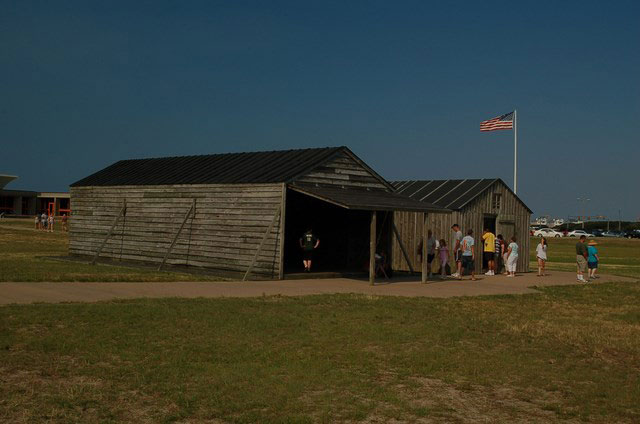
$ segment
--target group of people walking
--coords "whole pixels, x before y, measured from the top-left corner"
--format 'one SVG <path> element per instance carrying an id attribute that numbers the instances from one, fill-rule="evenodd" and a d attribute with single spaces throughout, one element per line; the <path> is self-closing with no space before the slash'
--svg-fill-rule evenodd
<path id="1" fill-rule="evenodd" d="M 55 218 L 53 214 L 49 215 L 43 212 L 41 215 L 36 215 L 34 221 L 36 230 L 40 230 L 48 232 L 53 232 L 54 228 Z M 68 230 L 67 224 L 68 222 L 68 218 L 66 214 L 63 214 L 61 218 L 63 232 Z"/>
<path id="2" fill-rule="evenodd" d="M 503 264 L 505 269 L 504 275 L 515 277 L 516 268 L 519 254 L 519 247 L 515 236 L 511 237 L 508 243 L 501 234 L 496 236 L 486 227 L 482 233 L 483 260 L 487 265 L 487 271 L 484 275 L 491 276 L 500 274 Z M 451 228 L 453 232 L 452 248 L 453 260 L 455 267 L 451 274 L 451 278 L 462 279 L 463 275 L 470 275 L 472 281 L 476 281 L 475 272 L 475 242 L 472 229 L 467 230 L 465 237 L 458 224 L 454 224 Z M 427 236 L 427 268 L 430 278 L 432 274 L 432 263 L 437 253 L 440 261 L 440 274 L 443 278 L 447 275 L 446 268 L 449 261 L 450 251 L 444 238 L 437 241 L 429 229 Z M 422 242 L 418 247 L 418 255 L 422 256 Z"/>

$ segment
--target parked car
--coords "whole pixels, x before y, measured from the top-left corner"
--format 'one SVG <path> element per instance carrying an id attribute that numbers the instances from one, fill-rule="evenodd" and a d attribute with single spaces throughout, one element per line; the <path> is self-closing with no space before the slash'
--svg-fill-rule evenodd
<path id="1" fill-rule="evenodd" d="M 604 231 L 600 229 L 594 229 L 593 231 L 592 229 L 592 234 L 596 237 L 603 237 Z"/>
<path id="2" fill-rule="evenodd" d="M 570 232 L 569 232 L 567 236 L 570 237 L 580 237 L 584 235 L 584 236 L 589 237 L 594 237 L 594 235 L 583 230 L 575 230 Z"/>
<path id="3" fill-rule="evenodd" d="M 633 238 L 640 238 L 640 230 L 627 230 L 624 235 L 625 237 L 630 239 Z"/>
<path id="4" fill-rule="evenodd" d="M 558 238 L 563 236 L 563 234 L 562 233 L 550 228 L 541 228 L 533 233 L 534 236 L 539 237 L 544 237 L 548 238 L 552 237 L 556 237 Z"/>
<path id="5" fill-rule="evenodd" d="M 613 237 L 618 238 L 626 236 L 623 233 L 619 231 L 611 230 L 612 231 L 607 231 L 603 233 L 603 237 Z"/>

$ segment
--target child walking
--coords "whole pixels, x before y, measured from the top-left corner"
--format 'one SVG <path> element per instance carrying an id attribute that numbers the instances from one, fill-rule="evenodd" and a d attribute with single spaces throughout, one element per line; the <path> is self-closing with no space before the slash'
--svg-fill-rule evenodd
<path id="1" fill-rule="evenodd" d="M 447 247 L 446 242 L 443 238 L 439 242 L 439 249 L 440 269 L 440 273 L 441 277 L 446 277 L 446 266 L 448 261 L 448 257 L 449 251 Z"/>

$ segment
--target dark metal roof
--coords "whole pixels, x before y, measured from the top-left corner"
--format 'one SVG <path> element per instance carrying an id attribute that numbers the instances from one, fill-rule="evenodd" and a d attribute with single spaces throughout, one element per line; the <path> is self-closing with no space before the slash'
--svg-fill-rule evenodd
<path id="1" fill-rule="evenodd" d="M 341 152 L 345 151 L 354 156 L 347 147 L 319 148 L 258 152 L 220 154 L 144 159 L 122 160 L 72 184 L 71 187 L 92 186 L 193 184 L 240 183 L 265 183 L 288 182 L 322 164 Z"/>
<path id="2" fill-rule="evenodd" d="M 424 201 L 431 203 L 439 207 L 455 210 L 461 209 L 490 187 L 497 182 L 504 184 L 511 193 L 531 212 L 531 210 L 511 190 L 500 178 L 495 179 L 477 179 L 455 180 L 427 180 L 405 181 L 395 181 L 391 183 L 394 187 L 397 193 L 407 196 L 415 200 Z"/>
<path id="3" fill-rule="evenodd" d="M 450 212 L 450 210 L 405 196 L 382 190 L 370 190 L 347 188 L 349 189 L 294 185 L 289 185 L 289 188 L 299 192 L 334 204 L 347 209 L 362 210 L 407 211 L 426 212 Z"/>

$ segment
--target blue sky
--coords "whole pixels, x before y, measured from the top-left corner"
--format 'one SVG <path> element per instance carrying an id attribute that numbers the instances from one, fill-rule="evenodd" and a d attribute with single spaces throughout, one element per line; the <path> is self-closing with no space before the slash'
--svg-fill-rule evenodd
<path id="1" fill-rule="evenodd" d="M 607 214 L 617 219 L 619 208 L 628 220 L 640 216 L 638 159 L 640 155 L 640 2 L 623 1 L 505 2 L 345 1 L 60 2 L 0 1 L 0 129 L 0 172 L 21 176 L 7 188 L 65 190 L 69 184 L 120 159 L 240 151 L 346 145 L 387 179 L 413 179 L 501 177 L 511 186 L 513 178 L 513 132 L 479 133 L 479 121 L 517 109 L 519 120 L 519 193 L 537 215 Z M 578 203 L 577 197 L 590 197 L 587 207 Z"/>

